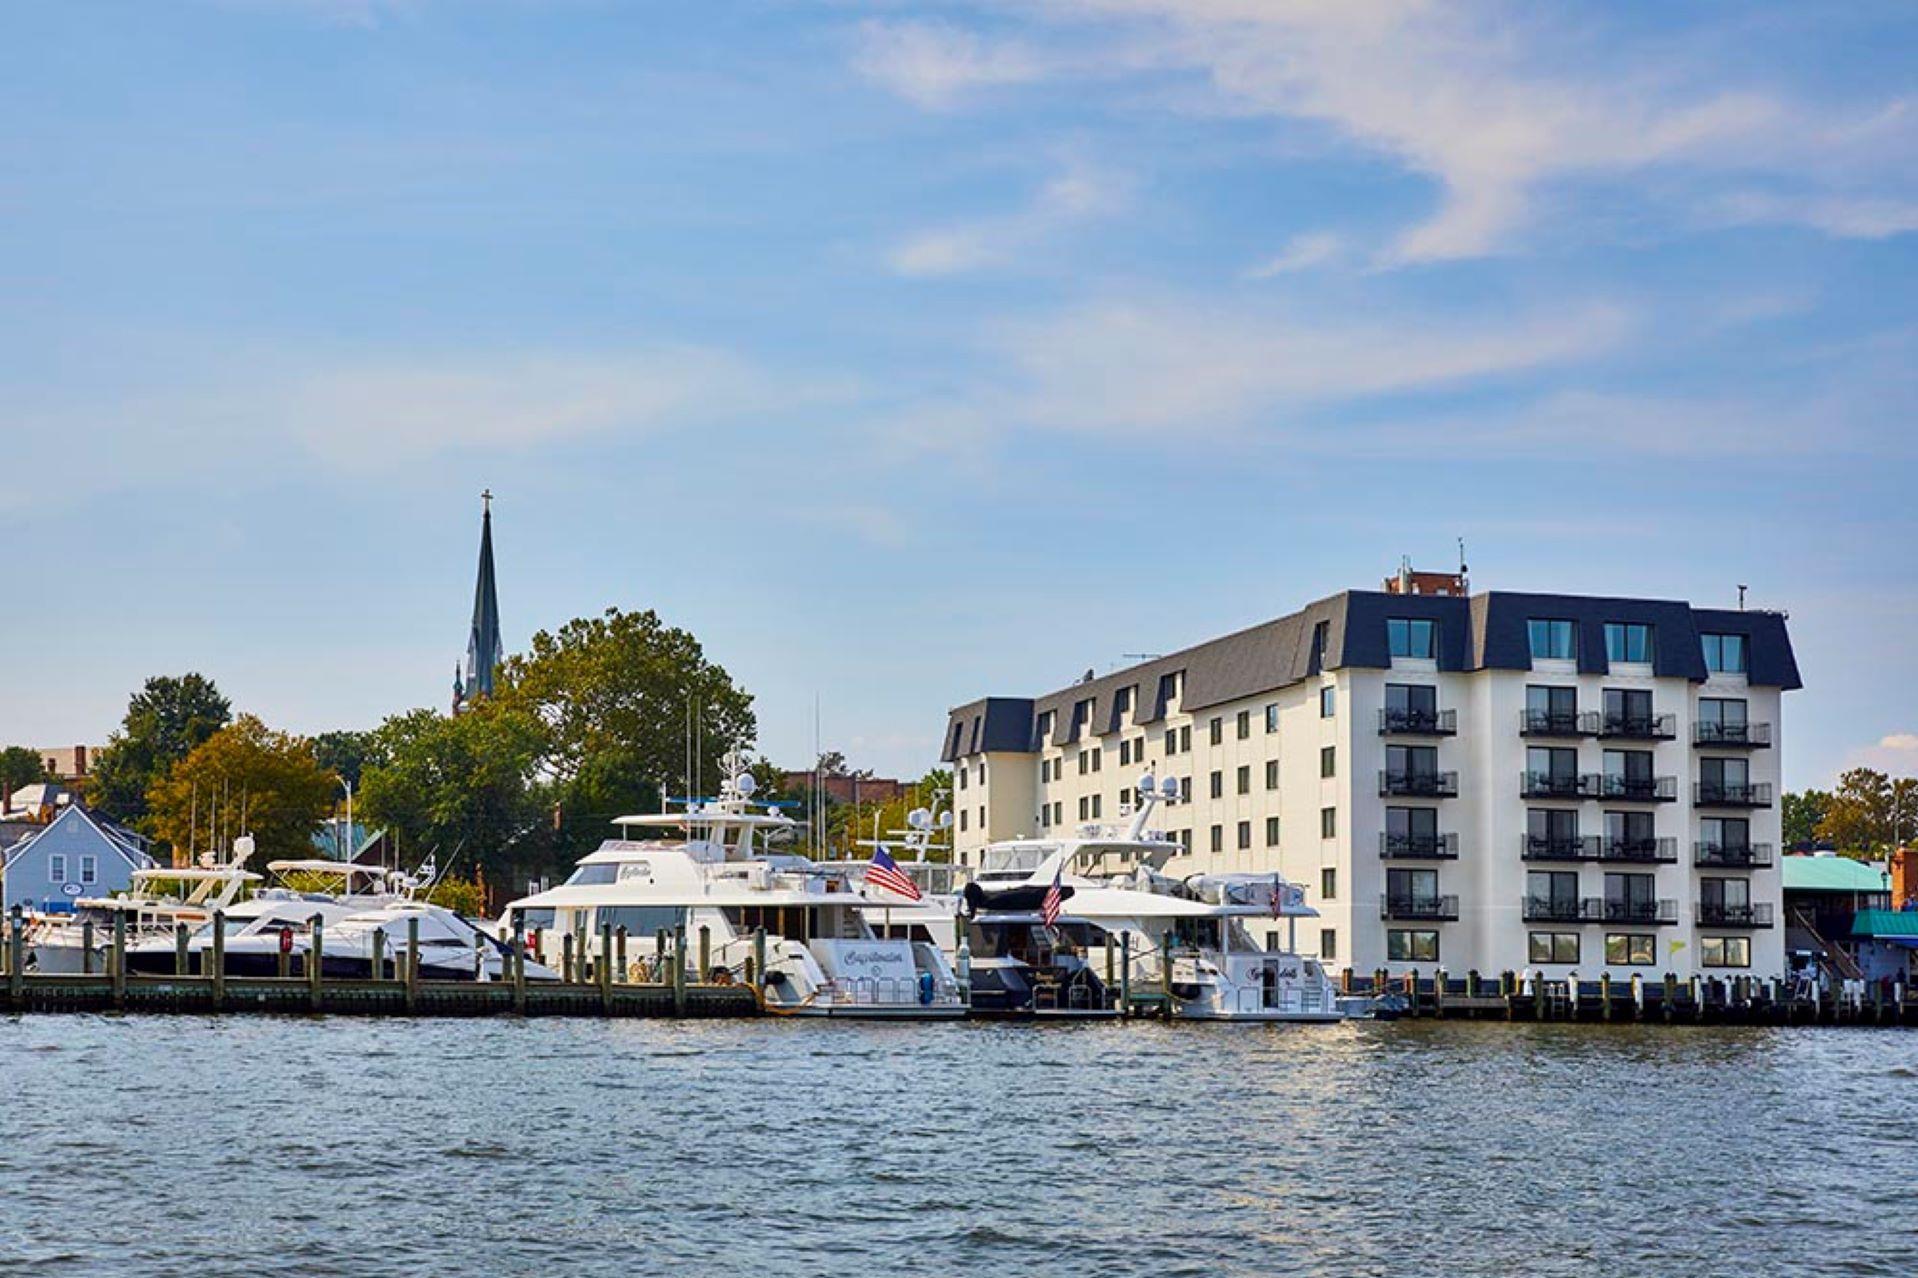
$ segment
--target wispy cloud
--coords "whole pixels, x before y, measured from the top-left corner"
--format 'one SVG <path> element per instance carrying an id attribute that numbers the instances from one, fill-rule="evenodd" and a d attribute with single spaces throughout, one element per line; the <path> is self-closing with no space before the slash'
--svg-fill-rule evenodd
<path id="1" fill-rule="evenodd" d="M 919 277 L 949 275 L 1008 263 L 1068 227 L 1115 211 L 1125 205 L 1131 184 L 1122 176 L 1075 161 L 1043 185 L 1026 207 L 1011 214 L 951 224 L 918 232 L 898 243 L 886 254 L 889 267 L 900 275 Z"/>
<path id="2" fill-rule="evenodd" d="M 989 41 L 961 26 L 935 21 L 870 21 L 858 27 L 855 66 L 865 75 L 912 102 L 931 110 L 947 110 L 983 89 L 1032 82 L 1045 77 L 1050 67 L 1031 47 L 1012 40 Z"/>
<path id="3" fill-rule="evenodd" d="M 1276 255 L 1258 264 L 1248 272 L 1248 278 L 1263 279 L 1325 265 L 1337 259 L 1347 249 L 1343 237 L 1331 232 L 1316 232 L 1296 236 Z"/>
<path id="4" fill-rule="evenodd" d="M 1301 410 L 1415 390 L 1454 387 L 1596 354 L 1618 342 L 1628 326 L 1625 314 L 1608 306 L 1518 318 L 1499 325 L 1404 323 L 1333 326 L 1284 315 L 1178 301 L 1152 305 L 1122 303 L 1095 305 L 1007 327 L 996 343 L 1023 381 L 1020 416 L 1037 426 L 1118 434 L 1200 434 L 1238 429 L 1257 419 L 1282 419 Z"/>

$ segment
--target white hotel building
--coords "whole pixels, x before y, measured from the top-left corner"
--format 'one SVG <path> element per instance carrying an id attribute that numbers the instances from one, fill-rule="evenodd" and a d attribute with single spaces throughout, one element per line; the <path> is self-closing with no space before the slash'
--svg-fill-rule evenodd
<path id="1" fill-rule="evenodd" d="M 1189 872 L 1277 870 L 1304 887 L 1321 917 L 1299 937 L 1336 969 L 1494 974 L 1531 968 L 1555 977 L 1783 974 L 1778 793 L 1781 693 L 1802 686 L 1782 614 L 1694 608 L 1683 602 L 1492 592 L 1468 596 L 1462 577 L 1406 572 L 1378 592 L 1344 592 L 1274 621 L 1036 698 L 990 697 L 951 710 L 941 757 L 955 769 L 955 855 L 970 864 L 987 841 L 1069 832 L 1126 813 L 1141 773 L 1177 777 L 1184 797 L 1154 819 L 1189 848 Z"/>

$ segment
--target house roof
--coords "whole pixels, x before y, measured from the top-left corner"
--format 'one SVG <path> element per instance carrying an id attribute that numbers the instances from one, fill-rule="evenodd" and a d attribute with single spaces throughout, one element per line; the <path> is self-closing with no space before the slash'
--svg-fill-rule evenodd
<path id="1" fill-rule="evenodd" d="M 1782 882 L 1784 891 L 1854 893 L 1884 893 L 1887 889 L 1883 867 L 1836 855 L 1788 855 L 1781 858 Z"/>
<path id="2" fill-rule="evenodd" d="M 5 850 L 5 862 L 9 865 L 28 852 L 37 841 L 67 822 L 77 821 L 93 829 L 110 848 L 135 868 L 147 868 L 154 862 L 136 843 L 133 835 L 108 822 L 97 818 L 80 805 L 69 805 L 53 820 Z"/>

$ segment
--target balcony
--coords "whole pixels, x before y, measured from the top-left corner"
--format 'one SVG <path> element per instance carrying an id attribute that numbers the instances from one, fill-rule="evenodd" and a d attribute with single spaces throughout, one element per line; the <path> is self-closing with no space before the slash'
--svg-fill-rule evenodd
<path id="1" fill-rule="evenodd" d="M 1712 748 L 1766 748 L 1772 744 L 1772 725 L 1768 723 L 1731 723 L 1699 721 L 1694 723 L 1693 741 L 1696 746 Z"/>
<path id="2" fill-rule="evenodd" d="M 1699 841 L 1694 843 L 1694 864 L 1701 867 L 1724 868 L 1763 868 L 1773 865 L 1772 847 L 1768 844 L 1730 844 Z"/>
<path id="3" fill-rule="evenodd" d="M 1654 900 L 1640 900 L 1605 898 L 1585 898 L 1582 903 L 1585 919 L 1611 923 L 1665 925 L 1677 922 L 1677 901 L 1668 899 Z"/>
<path id="4" fill-rule="evenodd" d="M 1537 836 L 1521 833 L 1521 857 L 1528 861 L 1585 861 L 1598 859 L 1600 839 L 1596 836 Z"/>
<path id="5" fill-rule="evenodd" d="M 1458 897 L 1454 895 L 1438 896 L 1411 895 L 1405 896 L 1385 894 L 1380 897 L 1380 919 L 1394 921 L 1456 921 L 1459 916 Z"/>
<path id="6" fill-rule="evenodd" d="M 1670 837 L 1638 838 L 1607 838 L 1602 843 L 1599 859 L 1606 861 L 1652 864 L 1677 863 L 1676 840 Z"/>
<path id="7" fill-rule="evenodd" d="M 1674 801 L 1677 797 L 1677 778 L 1673 776 L 1651 777 L 1630 776 L 1606 773 L 1587 778 L 1596 784 L 1595 797 L 1624 802 L 1647 803 Z"/>
<path id="8" fill-rule="evenodd" d="M 1748 808 L 1770 807 L 1772 803 L 1772 787 L 1770 783 L 1700 782 L 1695 785 L 1694 804 L 1701 806 Z"/>
<path id="9" fill-rule="evenodd" d="M 1457 772 L 1430 772 L 1418 770 L 1388 770 L 1379 772 L 1379 794 L 1383 797 L 1455 797 L 1458 793 Z"/>
<path id="10" fill-rule="evenodd" d="M 1740 904 L 1699 901 L 1696 908 L 1696 924 L 1701 927 L 1766 929 L 1773 926 L 1773 912 L 1770 903 L 1756 903 Z"/>
<path id="11" fill-rule="evenodd" d="M 1605 714 L 1602 718 L 1598 735 L 1604 739 L 1650 741 L 1674 740 L 1677 735 L 1675 714 Z"/>
<path id="12" fill-rule="evenodd" d="M 1379 735 L 1405 735 L 1438 737 L 1456 735 L 1456 710 L 1444 710 L 1388 707 L 1379 710 Z"/>
<path id="13" fill-rule="evenodd" d="M 1594 777 L 1570 773 L 1525 771 L 1521 775 L 1521 793 L 1524 798 L 1573 800 L 1595 796 Z"/>
<path id="14" fill-rule="evenodd" d="M 1382 859 L 1419 859 L 1423 860 L 1454 859 L 1458 858 L 1458 836 L 1454 833 L 1400 833 L 1382 832 L 1380 836 L 1380 855 Z"/>
<path id="15" fill-rule="evenodd" d="M 1586 921 L 1581 901 L 1576 898 L 1528 896 L 1522 898 L 1522 919 L 1527 922 L 1546 922 L 1575 923 Z"/>
<path id="16" fill-rule="evenodd" d="M 1524 708 L 1520 713 L 1520 735 L 1530 737 L 1548 737 L 1571 738 L 1597 735 L 1600 717 L 1594 712 L 1559 712 Z"/>

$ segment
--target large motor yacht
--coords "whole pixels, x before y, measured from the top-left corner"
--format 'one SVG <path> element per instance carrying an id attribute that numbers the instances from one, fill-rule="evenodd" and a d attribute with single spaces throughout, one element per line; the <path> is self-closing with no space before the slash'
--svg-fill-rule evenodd
<path id="1" fill-rule="evenodd" d="M 684 928 L 686 973 L 691 980 L 742 982 L 755 952 L 755 931 L 764 929 L 763 1005 L 768 1012 L 810 1016 L 910 1019 L 961 1017 L 967 1008 L 949 962 L 934 943 L 876 936 L 861 909 L 866 903 L 846 871 L 773 849 L 772 842 L 790 835 L 796 823 L 767 805 L 753 805 L 754 782 L 735 756 L 727 760 L 730 776 L 717 800 L 681 800 L 682 811 L 617 818 L 619 834 L 580 860 L 566 883 L 510 903 L 503 919 L 549 962 L 574 937 L 574 951 L 596 963 L 618 960 L 602 952 L 603 929 L 622 930 L 627 938 L 628 979 L 664 980 L 656 937 Z"/>
<path id="2" fill-rule="evenodd" d="M 1083 825 L 1064 838 L 1009 840 L 982 849 L 979 873 L 964 895 L 974 1002 L 1011 1011 L 1105 1013 L 1117 995 L 1105 973 L 1132 984 L 1134 995 L 1149 987 L 1164 991 L 1170 1015 L 1188 1020 L 1327 1021 L 1340 1019 L 1335 988 L 1317 961 L 1297 954 L 1290 920 L 1316 916 L 1300 888 L 1274 873 L 1170 877 L 1164 867 L 1184 849 L 1164 833 L 1147 827 L 1159 799 L 1176 797 L 1176 787 L 1147 775 L 1137 785 L 1141 800 L 1126 826 Z M 1247 927 L 1255 919 L 1289 920 L 1283 943 L 1272 933 L 1263 947 L 1254 941 Z M 1056 884 L 1059 892 L 1058 914 L 1050 925 L 1043 917 L 1045 895 Z"/>
<path id="3" fill-rule="evenodd" d="M 117 916 L 125 918 L 125 937 L 129 950 L 162 936 L 171 944 L 176 925 L 183 923 L 198 929 L 218 910 L 229 909 L 262 876 L 242 868 L 255 849 L 250 835 L 235 839 L 230 857 L 222 859 L 216 852 L 203 853 L 197 865 L 133 870 L 128 891 L 114 896 L 76 900 L 72 914 L 42 919 L 26 939 L 30 964 L 38 973 L 66 975 L 105 971 Z M 87 923 L 92 923 L 89 951 Z"/>

